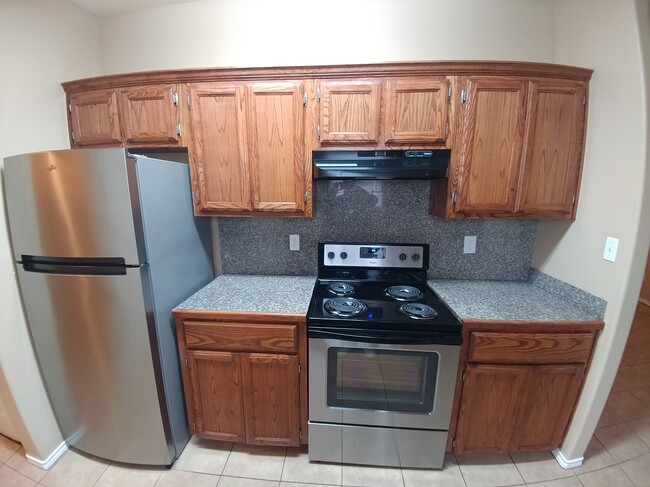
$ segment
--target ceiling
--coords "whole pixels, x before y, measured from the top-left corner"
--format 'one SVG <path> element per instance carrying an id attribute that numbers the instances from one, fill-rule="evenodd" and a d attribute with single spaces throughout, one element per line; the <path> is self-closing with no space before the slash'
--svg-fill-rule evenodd
<path id="1" fill-rule="evenodd" d="M 119 14 L 138 10 L 151 7 L 173 4 L 190 2 L 195 0 L 112 0 L 108 1 L 104 0 L 69 0 L 99 17 L 108 17 Z"/>

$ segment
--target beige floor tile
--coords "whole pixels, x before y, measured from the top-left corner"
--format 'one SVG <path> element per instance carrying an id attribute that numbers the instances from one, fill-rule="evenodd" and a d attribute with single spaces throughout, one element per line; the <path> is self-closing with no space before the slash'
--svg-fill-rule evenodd
<path id="1" fill-rule="evenodd" d="M 646 387 L 637 389 L 632 389 L 631 392 L 640 400 L 647 406 L 650 407 L 650 386 Z"/>
<path id="2" fill-rule="evenodd" d="M 36 482 L 24 476 L 5 465 L 0 465 L 0 486 L 5 487 L 33 487 L 37 485 Z"/>
<path id="3" fill-rule="evenodd" d="M 278 481 L 274 481 L 254 479 L 236 477 L 232 477 L 222 476 L 218 483 L 218 487 L 279 487 L 280 483 Z"/>
<path id="4" fill-rule="evenodd" d="M 604 408 L 599 421 L 597 427 L 601 427 L 610 426 L 616 424 L 620 424 L 624 422 L 624 421 L 610 406 L 606 405 Z"/>
<path id="5" fill-rule="evenodd" d="M 616 461 L 618 463 L 633 459 L 646 453 L 650 452 L 650 448 L 645 444 L 627 424 L 620 424 L 597 429 L 595 435 Z"/>
<path id="6" fill-rule="evenodd" d="M 342 468 L 340 464 L 333 464 L 314 462 L 310 463 L 306 447 L 300 448 L 288 448 L 281 480 L 291 482 L 318 483 L 340 485 L 342 480 Z"/>
<path id="7" fill-rule="evenodd" d="M 572 476 L 566 478 L 554 480 L 531 484 L 526 484 L 527 486 L 536 487 L 583 487 L 583 485 L 576 476 Z"/>
<path id="8" fill-rule="evenodd" d="M 108 463 L 97 459 L 86 457 L 69 449 L 62 457 L 47 473 L 40 482 L 41 485 L 48 487 L 89 487 L 93 486 L 107 469 L 109 465 Z"/>
<path id="9" fill-rule="evenodd" d="M 233 444 L 228 442 L 201 439 L 193 436 L 180 456 L 173 465 L 172 469 L 217 475 L 221 474 L 230 454 Z"/>
<path id="10" fill-rule="evenodd" d="M 633 460 L 623 463 L 619 465 L 633 483 L 635 487 L 646 487 L 650 486 L 650 454 L 648 454 Z"/>
<path id="11" fill-rule="evenodd" d="M 637 397 L 631 391 L 621 391 L 623 392 L 610 393 L 607 404 L 616 414 L 626 421 L 633 421 L 650 415 L 650 408 L 647 406 Z"/>
<path id="12" fill-rule="evenodd" d="M 240 477 L 277 481 L 281 479 L 286 451 L 284 447 L 263 446 L 236 444 L 233 449 L 223 471 L 223 476 Z"/>
<path id="13" fill-rule="evenodd" d="M 4 463 L 16 452 L 21 448 L 20 444 L 0 434 L 0 463 Z"/>
<path id="14" fill-rule="evenodd" d="M 340 486 L 340 484 L 332 484 L 310 483 L 301 483 L 287 482 L 283 481 L 281 482 L 280 483 L 280 487 L 332 487 L 332 485 L 335 485 L 336 487 Z"/>
<path id="15" fill-rule="evenodd" d="M 610 391 L 610 393 L 623 391 L 628 390 L 620 381 L 616 380 L 615 380 Z"/>
<path id="16" fill-rule="evenodd" d="M 464 487 L 466 485 L 460 470 L 453 455 L 446 454 L 445 461 L 442 470 L 401 469 L 404 481 L 405 487 L 429 487 L 434 486 L 457 487 Z"/>
<path id="17" fill-rule="evenodd" d="M 14 470 L 31 479 L 38 482 L 47 474 L 47 471 L 28 462 L 26 458 L 26 454 L 24 449 L 20 448 L 5 464 Z"/>
<path id="18" fill-rule="evenodd" d="M 163 472 L 155 487 L 216 487 L 220 477 L 215 475 L 181 471 L 169 470 L 164 472 Z"/>
<path id="19" fill-rule="evenodd" d="M 573 468 L 572 470 L 577 476 L 577 474 L 590 472 L 595 470 L 611 466 L 616 464 L 615 460 L 607 450 L 595 436 L 592 436 L 590 443 L 589 443 L 585 452 L 583 464 L 579 467 Z"/>
<path id="20" fill-rule="evenodd" d="M 403 487 L 404 483 L 401 468 L 372 467 L 368 466 L 343 465 L 342 470 L 342 485 L 346 486 L 365 487 Z"/>
<path id="21" fill-rule="evenodd" d="M 626 348 L 622 357 L 621 365 L 632 366 L 646 363 L 650 360 L 647 355 L 633 346 L 626 347 Z"/>
<path id="22" fill-rule="evenodd" d="M 468 487 L 483 487 L 506 486 L 518 485 L 524 483 L 523 479 L 509 455 L 495 455 L 491 454 L 481 455 L 461 455 L 456 457 L 459 466 L 466 483 Z"/>
<path id="23" fill-rule="evenodd" d="M 646 417 L 639 420 L 627 423 L 632 430 L 650 447 L 650 417 Z"/>
<path id="24" fill-rule="evenodd" d="M 510 455 L 523 479 L 527 483 L 541 482 L 576 476 L 571 470 L 562 468 L 557 462 L 554 456 L 549 452 L 531 452 L 529 453 L 519 453 Z"/>
<path id="25" fill-rule="evenodd" d="M 650 378 L 637 370 L 632 366 L 620 366 L 616 376 L 616 380 L 625 387 L 626 390 L 635 389 L 650 386 Z"/>
<path id="26" fill-rule="evenodd" d="M 578 475 L 578 478 L 585 487 L 634 487 L 630 480 L 621 468 L 617 465 L 594 471 L 589 473 Z"/>
<path id="27" fill-rule="evenodd" d="M 111 465 L 102 475 L 94 487 L 121 487 L 125 486 L 134 487 L 154 487 L 162 473 L 162 468 L 141 468 L 135 467 L 131 468 L 115 465 Z"/>

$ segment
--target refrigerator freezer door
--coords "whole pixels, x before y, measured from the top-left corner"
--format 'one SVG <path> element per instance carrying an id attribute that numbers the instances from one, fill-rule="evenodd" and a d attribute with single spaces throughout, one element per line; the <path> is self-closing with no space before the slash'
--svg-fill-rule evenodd
<path id="1" fill-rule="evenodd" d="M 146 261 L 140 215 L 134 160 L 126 157 L 125 149 L 91 149 L 50 151 L 5 158 L 4 165 L 8 212 L 15 258 L 20 261 L 23 255 L 69 257 L 122 257 L 129 266 Z"/>
<path id="2" fill-rule="evenodd" d="M 125 275 L 76 275 L 27 272 L 19 266 L 18 274 L 33 341 L 52 405 L 64 436 L 69 444 L 93 455 L 121 462 L 157 465 L 170 465 L 176 455 L 171 439 L 164 398 L 159 396 L 156 377 L 158 369 L 154 363 L 150 334 L 154 332 L 151 297 L 147 295 L 149 275 L 147 265 L 140 268 L 128 268 Z"/>

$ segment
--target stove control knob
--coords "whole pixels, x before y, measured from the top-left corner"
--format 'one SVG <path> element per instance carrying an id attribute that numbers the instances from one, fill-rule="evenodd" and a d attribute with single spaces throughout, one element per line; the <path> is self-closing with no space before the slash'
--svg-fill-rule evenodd
<path id="1" fill-rule="evenodd" d="M 327 257 L 330 259 L 334 259 L 335 255 L 335 253 L 331 251 L 329 253 L 328 251 Z"/>
<path id="2" fill-rule="evenodd" d="M 407 259 L 407 255 L 404 253 L 400 253 L 399 256 L 399 260 L 402 261 L 406 260 Z"/>
<path id="3" fill-rule="evenodd" d="M 340 255 L 341 259 L 345 260 L 348 256 L 347 252 L 341 252 Z"/>
<path id="4" fill-rule="evenodd" d="M 420 255 L 416 253 L 412 255 L 412 260 L 416 262 L 419 261 L 420 257 Z"/>

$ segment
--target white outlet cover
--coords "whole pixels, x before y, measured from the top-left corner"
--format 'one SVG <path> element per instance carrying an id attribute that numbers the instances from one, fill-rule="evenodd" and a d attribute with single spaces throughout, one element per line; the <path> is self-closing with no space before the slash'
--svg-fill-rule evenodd
<path id="1" fill-rule="evenodd" d="M 299 251 L 300 249 L 300 239 L 298 234 L 290 234 L 289 237 L 289 250 L 295 251 Z"/>
<path id="2" fill-rule="evenodd" d="M 468 254 L 472 254 L 476 252 L 476 247 L 477 237 L 475 236 L 465 236 L 464 239 L 464 246 L 463 253 Z"/>
<path id="3" fill-rule="evenodd" d="M 611 237 L 607 237 L 604 251 L 603 255 L 603 259 L 611 262 L 615 262 L 617 253 L 617 250 L 619 242 L 618 238 Z"/>

